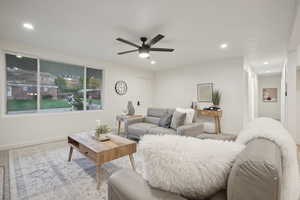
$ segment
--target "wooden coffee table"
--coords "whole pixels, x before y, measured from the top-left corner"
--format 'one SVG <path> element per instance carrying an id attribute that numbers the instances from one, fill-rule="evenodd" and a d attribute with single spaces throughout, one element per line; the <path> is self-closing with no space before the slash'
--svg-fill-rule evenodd
<path id="1" fill-rule="evenodd" d="M 113 134 L 108 134 L 110 141 L 101 142 L 95 139 L 93 139 L 92 134 L 94 133 L 80 133 L 68 137 L 68 143 L 70 146 L 69 158 L 69 162 L 71 161 L 73 150 L 74 148 L 91 160 L 96 163 L 96 171 L 97 189 L 101 188 L 100 187 L 100 169 L 102 164 L 116 159 L 128 155 L 133 170 L 135 170 L 135 165 L 133 155 L 136 151 L 136 142 Z"/>

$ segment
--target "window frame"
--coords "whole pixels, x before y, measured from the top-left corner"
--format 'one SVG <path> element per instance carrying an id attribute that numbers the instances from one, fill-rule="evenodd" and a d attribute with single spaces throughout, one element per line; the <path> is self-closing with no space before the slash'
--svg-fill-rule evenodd
<path id="1" fill-rule="evenodd" d="M 3 88 L 4 86 L 2 97 L 3 97 L 2 101 L 4 102 L 1 107 L 2 109 L 2 117 L 16 117 L 29 116 L 34 115 L 32 116 L 45 115 L 59 115 L 72 114 L 84 112 L 100 112 L 104 110 L 105 105 L 104 101 L 105 91 L 105 69 L 102 67 L 91 67 L 94 65 L 67 62 L 58 59 L 56 60 L 52 58 L 47 58 L 26 53 L 19 52 L 7 50 L 2 50 L 0 59 L 3 66 L 2 70 L 3 72 Z M 45 112 L 41 111 L 40 104 L 41 98 L 40 91 L 41 93 L 40 81 L 41 83 L 40 76 L 40 60 L 44 60 L 52 62 L 63 63 L 61 64 L 78 65 L 84 69 L 84 82 L 83 86 L 84 94 L 83 92 L 84 98 L 84 109 L 82 110 L 65 111 L 59 112 Z M 8 90 L 7 85 L 7 70 L 6 59 L 5 54 L 16 55 L 20 55 L 37 60 L 37 111 L 32 113 L 9 114 L 7 108 L 7 94 Z M 93 110 L 87 110 L 86 108 L 87 104 L 86 100 L 86 74 L 87 68 L 90 68 L 102 71 L 102 76 L 101 101 L 101 109 Z"/>

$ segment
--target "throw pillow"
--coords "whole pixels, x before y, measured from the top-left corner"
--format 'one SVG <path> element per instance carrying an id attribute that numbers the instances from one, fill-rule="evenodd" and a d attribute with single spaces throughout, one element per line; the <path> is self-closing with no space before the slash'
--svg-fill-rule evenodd
<path id="1" fill-rule="evenodd" d="M 195 111 L 194 109 L 188 109 L 180 108 L 176 108 L 176 111 L 183 112 L 181 113 L 186 113 L 186 118 L 184 124 L 189 124 L 193 123 Z"/>
<path id="2" fill-rule="evenodd" d="M 186 116 L 186 113 L 183 113 L 176 111 L 173 114 L 171 123 L 170 127 L 176 130 L 178 127 L 184 125 L 185 120 Z"/>
<path id="3" fill-rule="evenodd" d="M 172 118 L 172 113 L 166 113 L 160 118 L 159 122 L 159 126 L 162 127 L 166 128 L 170 128 L 170 126 Z"/>
<path id="4" fill-rule="evenodd" d="M 203 140 L 191 137 L 187 137 L 174 135 L 145 135 L 140 142 L 139 147 L 143 157 L 143 177 L 148 181 L 151 186 L 185 196 L 189 199 L 206 199 L 220 190 L 226 187 L 227 180 L 233 163 L 237 155 L 242 151 L 245 146 L 234 142 L 215 140 Z"/>

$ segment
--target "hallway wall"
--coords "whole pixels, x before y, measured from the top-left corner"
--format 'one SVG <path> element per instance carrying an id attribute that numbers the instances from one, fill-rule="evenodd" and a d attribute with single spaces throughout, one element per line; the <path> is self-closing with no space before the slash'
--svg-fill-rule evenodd
<path id="1" fill-rule="evenodd" d="M 278 120 L 280 120 L 281 116 L 281 101 L 280 97 L 281 93 L 281 74 L 274 74 L 270 75 L 262 75 L 258 76 L 258 117 L 269 117 Z M 264 102 L 263 99 L 263 88 L 277 88 L 277 101 L 275 102 Z"/>

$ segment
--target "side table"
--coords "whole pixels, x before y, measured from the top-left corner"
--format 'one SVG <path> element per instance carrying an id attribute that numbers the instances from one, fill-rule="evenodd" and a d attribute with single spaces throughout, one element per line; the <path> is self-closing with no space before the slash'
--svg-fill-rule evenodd
<path id="1" fill-rule="evenodd" d="M 198 115 L 209 117 L 210 117 L 214 118 L 215 124 L 215 128 L 216 134 L 220 134 L 221 132 L 221 128 L 220 119 L 222 116 L 222 112 L 224 111 L 220 110 L 198 110 Z"/>
<path id="2" fill-rule="evenodd" d="M 117 134 L 120 135 L 121 127 L 121 123 L 125 121 L 127 119 L 142 117 L 144 116 L 142 115 L 118 115 L 117 114 L 116 119 L 118 123 L 118 129 Z"/>

